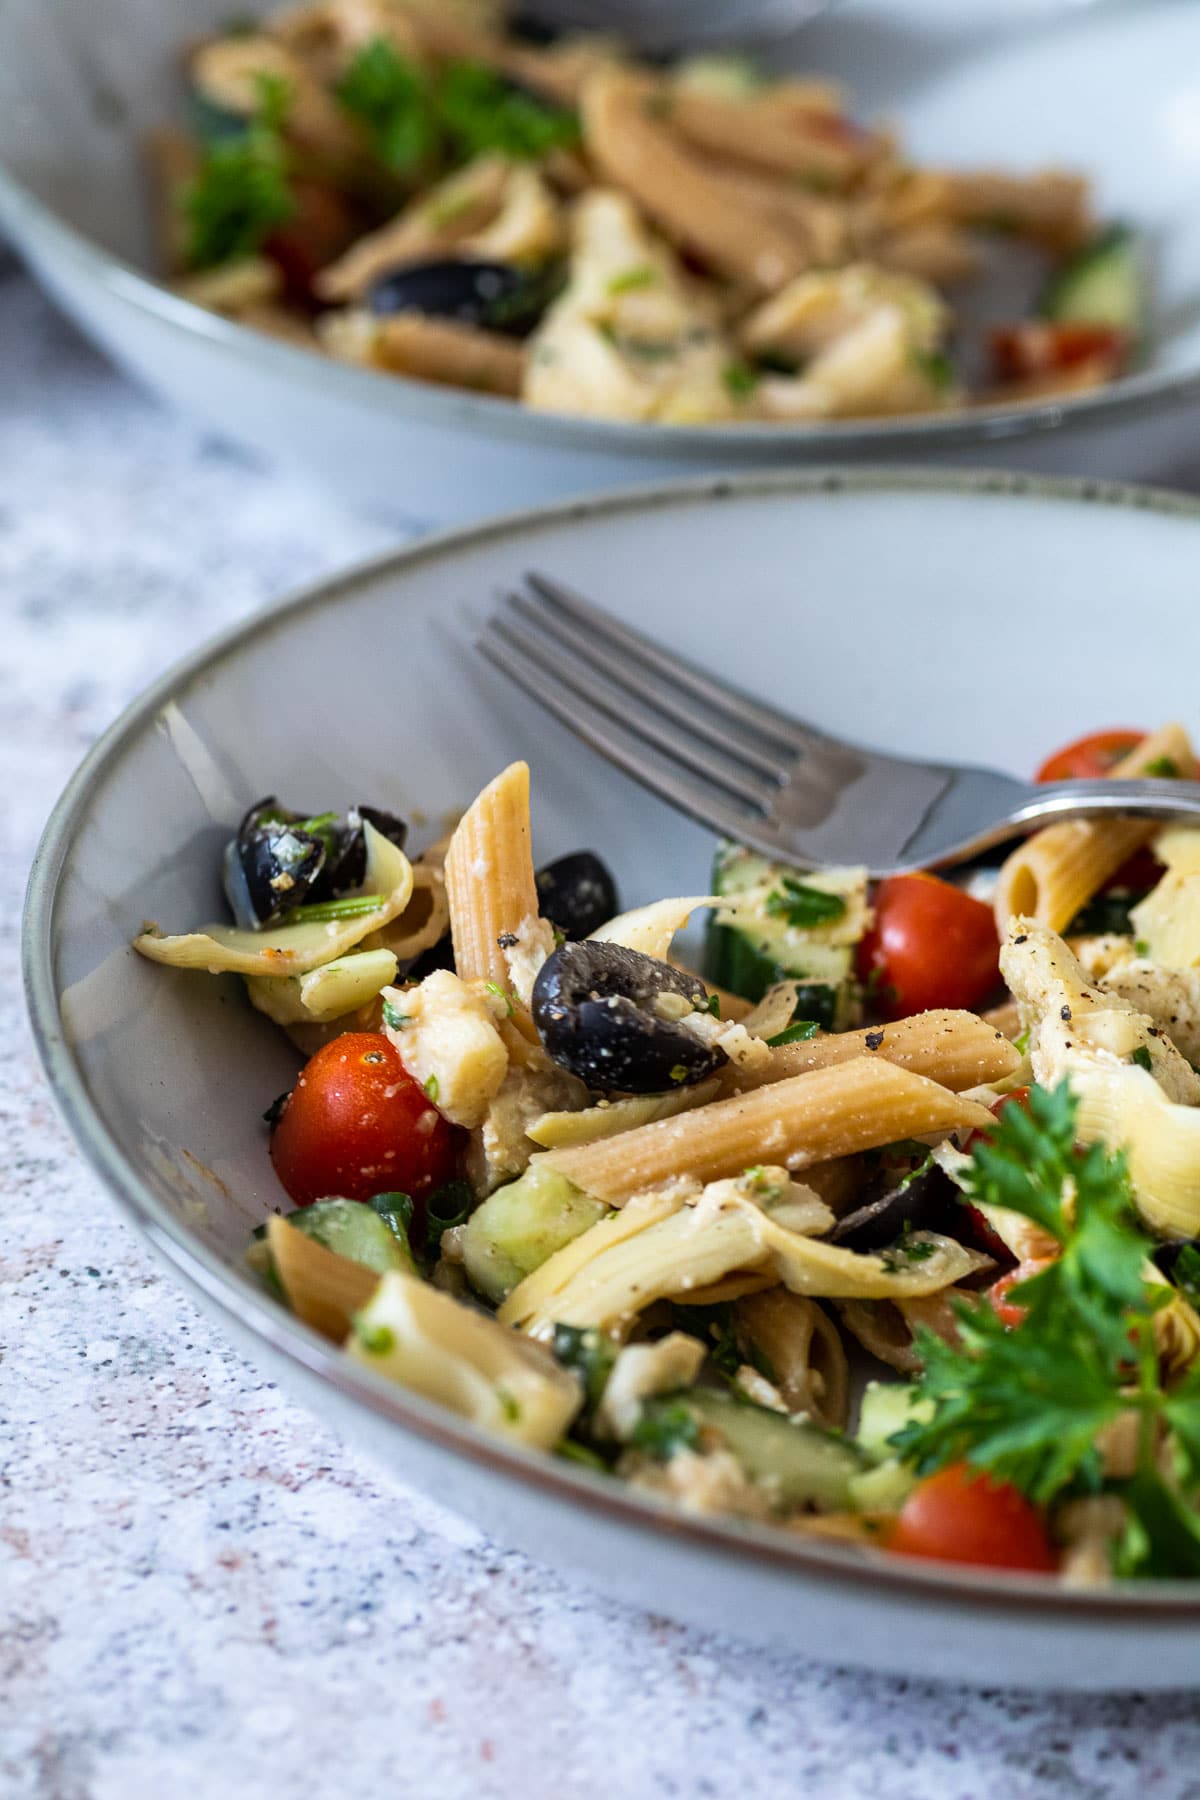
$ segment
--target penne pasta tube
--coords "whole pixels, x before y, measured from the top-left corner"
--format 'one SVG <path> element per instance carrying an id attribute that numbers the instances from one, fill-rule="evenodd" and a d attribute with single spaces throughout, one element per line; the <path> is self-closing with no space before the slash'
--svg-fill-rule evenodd
<path id="1" fill-rule="evenodd" d="M 796 181 L 811 177 L 832 188 L 846 187 L 886 146 L 886 140 L 845 125 L 829 107 L 802 108 L 770 88 L 732 99 L 677 82 L 670 92 L 668 117 L 683 138 L 724 162 L 743 163 Z"/>
<path id="2" fill-rule="evenodd" d="M 472 326 L 410 312 L 385 318 L 377 323 L 373 340 L 373 360 L 377 366 L 421 380 L 516 397 L 520 394 L 524 371 L 524 351 L 520 344 L 510 338 Z"/>
<path id="3" fill-rule="evenodd" d="M 1162 827 L 1153 820 L 1132 819 L 1078 820 L 1050 826 L 1033 834 L 1008 857 L 1000 869 L 995 898 L 996 923 L 1003 939 L 1013 916 L 1024 915 L 1062 933 L 1078 912 L 1131 855 L 1150 841 Z M 1110 770 L 1112 778 L 1134 778 L 1165 759 L 1186 775 L 1195 769 L 1195 755 L 1182 725 L 1169 724 L 1149 736 Z"/>
<path id="4" fill-rule="evenodd" d="M 276 1271 L 292 1312 L 305 1323 L 340 1344 L 351 1328 L 353 1317 L 369 1301 L 379 1282 L 379 1273 L 330 1250 L 290 1224 L 283 1216 L 273 1215 L 267 1222 L 267 1240 Z"/>
<path id="5" fill-rule="evenodd" d="M 992 1123 L 988 1110 L 890 1062 L 861 1055 L 852 1061 L 811 1071 L 600 1142 L 546 1153 L 544 1161 L 593 1196 L 621 1207 L 632 1195 L 682 1175 L 706 1182 L 733 1175 L 756 1163 L 782 1163 L 793 1171 L 904 1138 Z"/>
<path id="6" fill-rule="evenodd" d="M 492 981 L 508 989 L 509 967 L 502 938 L 519 939 L 539 913 L 531 844 L 528 765 L 524 761 L 513 763 L 485 787 L 458 824 L 447 851 L 444 872 L 456 969 L 462 981 Z"/>
<path id="7" fill-rule="evenodd" d="M 770 1063 L 761 1069 L 731 1071 L 726 1080 L 743 1090 L 773 1083 L 816 1068 L 830 1067 L 857 1058 L 873 1056 L 926 1077 L 955 1092 L 1007 1079 L 1020 1067 L 1021 1055 L 999 1029 L 971 1013 L 941 1008 L 871 1029 L 821 1035 L 772 1050 Z"/>

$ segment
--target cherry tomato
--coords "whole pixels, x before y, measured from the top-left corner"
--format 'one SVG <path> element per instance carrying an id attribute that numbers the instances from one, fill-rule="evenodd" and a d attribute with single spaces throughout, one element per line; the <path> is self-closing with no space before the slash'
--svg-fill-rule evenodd
<path id="1" fill-rule="evenodd" d="M 1015 1329 L 1023 1323 L 1027 1314 L 1027 1307 L 1007 1298 L 1012 1288 L 1031 1279 L 1048 1266 L 1050 1259 L 1040 1258 L 1022 1262 L 1005 1274 L 987 1290 L 987 1297 L 997 1317 L 1003 1325 L 1010 1329 Z"/>
<path id="2" fill-rule="evenodd" d="M 1165 867 L 1149 848 L 1142 848 L 1134 853 L 1114 874 L 1105 884 L 1105 891 L 1112 889 L 1133 893 L 1146 893 L 1158 884 L 1165 872 Z"/>
<path id="3" fill-rule="evenodd" d="M 992 328 L 988 342 L 993 371 L 998 381 L 1020 380 L 1070 369 L 1092 360 L 1110 365 L 1114 373 L 1126 354 L 1129 344 L 1128 335 L 1113 327 L 1090 323 L 1058 324 L 1047 321 L 1029 320 L 1015 325 Z"/>
<path id="4" fill-rule="evenodd" d="M 288 294 L 292 299 L 304 302 L 312 299 L 312 281 L 317 272 L 335 259 L 358 233 L 359 228 L 343 199 L 326 184 L 301 178 L 292 183 L 292 193 L 296 208 L 294 215 L 270 233 L 263 245 L 263 254 L 280 267 Z"/>
<path id="5" fill-rule="evenodd" d="M 415 1198 L 452 1177 L 454 1157 L 452 1130 L 405 1069 L 394 1047 L 378 1033 L 345 1033 L 321 1048 L 304 1067 L 284 1106 L 271 1138 L 270 1153 L 276 1174 L 292 1200 L 301 1206 L 332 1195 L 363 1201 L 380 1192 L 402 1190 Z"/>
<path id="6" fill-rule="evenodd" d="M 1146 733 L 1131 729 L 1111 728 L 1086 735 L 1064 746 L 1045 760 L 1037 772 L 1036 781 L 1046 782 L 1075 778 L 1090 778 L 1108 775 L 1121 759 L 1140 744 Z"/>
<path id="7" fill-rule="evenodd" d="M 918 1482 L 902 1508 L 889 1541 L 889 1548 L 907 1555 L 1004 1569 L 1052 1572 L 1057 1564 L 1040 1512 L 1009 1483 L 998 1482 L 960 1462 Z"/>
<path id="8" fill-rule="evenodd" d="M 1008 1106 L 1016 1104 L 1027 1110 L 1030 1092 L 1030 1088 L 1025 1084 L 1011 1090 L 992 1103 L 990 1110 L 997 1120 Z M 964 1150 L 969 1151 L 983 1138 L 990 1134 L 986 1127 L 971 1130 L 963 1144 Z"/>
<path id="9" fill-rule="evenodd" d="M 858 978 L 871 985 L 881 1011 L 892 1019 L 934 1008 L 975 1008 L 999 982 L 999 943 L 992 909 L 952 885 L 928 874 L 891 876 L 880 883 L 875 895 L 875 923 L 857 948 Z"/>

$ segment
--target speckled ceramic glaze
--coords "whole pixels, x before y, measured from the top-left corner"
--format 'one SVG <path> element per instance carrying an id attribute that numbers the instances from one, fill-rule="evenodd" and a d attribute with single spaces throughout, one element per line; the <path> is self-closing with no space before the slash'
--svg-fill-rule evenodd
<path id="1" fill-rule="evenodd" d="M 1062 402 L 945 418 L 805 426 L 674 428 L 617 424 L 531 414 L 509 402 L 413 383 L 322 359 L 202 313 L 144 276 L 153 265 L 139 146 L 146 128 L 180 113 L 179 45 L 228 18 L 226 0 L 3 0 L 0 4 L 0 223 L 59 301 L 124 365 L 174 403 L 267 456 L 314 471 L 336 492 L 407 517 L 451 520 L 623 483 L 709 469 L 794 466 L 832 460 L 978 463 L 1159 480 L 1198 437 L 1200 406 L 1200 9 L 1186 0 L 1072 8 L 983 0 L 964 7 L 928 0 L 842 6 L 800 35 L 792 60 L 842 78 L 864 113 L 898 117 L 915 154 L 926 160 L 1032 168 L 1044 163 L 1076 165 L 1094 175 L 1100 214 L 1126 216 L 1145 234 L 1156 274 L 1147 365 L 1107 390 Z M 270 0 L 249 0 L 245 12 L 263 12 Z"/>
<path id="2" fill-rule="evenodd" d="M 85 1151 L 151 1242 L 250 1354 L 381 1456 L 504 1539 L 585 1571 L 606 1589 L 658 1610 L 841 1661 L 979 1681 L 1092 1688 L 1186 1685 L 1194 1673 L 1200 1601 L 1178 1588 L 1068 1595 L 1034 1582 L 910 1568 L 765 1530 L 680 1517 L 598 1479 L 489 1441 L 446 1414 L 352 1366 L 258 1293 L 238 1265 L 247 1232 L 278 1199 L 258 1115 L 295 1072 L 291 1050 L 232 984 L 147 966 L 127 946 L 144 917 L 182 929 L 214 913 L 217 848 L 248 801 L 269 790 L 324 807 L 362 796 L 437 819 L 517 754 L 532 762 L 539 858 L 590 843 L 612 861 L 628 904 L 703 884 L 710 841 L 595 760 L 479 665 L 470 640 L 494 592 L 531 565 L 566 579 L 736 680 L 844 735 L 898 750 L 1027 768 L 1047 745 L 1107 719 L 1180 717 L 1195 728 L 1195 571 L 1200 553 L 1200 507 L 1185 499 L 1008 478 L 863 475 L 698 484 L 529 515 L 424 544 L 301 597 L 231 633 L 157 683 L 98 744 L 68 788 L 48 827 L 29 889 L 26 962 L 33 1019 L 58 1098 Z M 1086 681 L 1061 680 L 1078 662 L 1079 621 L 1086 608 L 1093 642 L 1121 644 L 1120 656 L 1087 658 Z"/>

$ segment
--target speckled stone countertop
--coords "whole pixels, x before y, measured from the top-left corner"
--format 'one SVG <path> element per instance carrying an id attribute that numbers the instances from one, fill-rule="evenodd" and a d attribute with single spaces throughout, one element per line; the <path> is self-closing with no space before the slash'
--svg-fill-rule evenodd
<path id="1" fill-rule="evenodd" d="M 89 352 L 12 269 L 0 279 L 0 928 L 6 952 L 0 966 L 0 1482 L 0 1794 L 7 1800 L 261 1800 L 312 1792 L 463 1800 L 670 1796 L 902 1800 L 1200 1798 L 1200 1709 L 1178 1699 L 1051 1700 L 935 1689 L 774 1658 L 615 1606 L 515 1555 L 350 1453 L 248 1367 L 194 1311 L 118 1218 L 59 1124 L 29 1042 L 17 977 L 18 914 L 25 874 L 45 813 L 87 745 L 143 684 L 196 642 L 280 591 L 395 541 L 396 530 L 354 520 L 158 411 Z"/>

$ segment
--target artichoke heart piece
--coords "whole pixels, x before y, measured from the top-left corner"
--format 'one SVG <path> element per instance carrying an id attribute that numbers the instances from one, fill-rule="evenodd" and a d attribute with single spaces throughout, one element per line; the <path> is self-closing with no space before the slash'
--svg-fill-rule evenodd
<path id="1" fill-rule="evenodd" d="M 368 1303 L 357 1315 L 346 1348 L 351 1357 L 380 1374 L 444 1406 L 488 1431 L 540 1449 L 552 1449 L 564 1435 L 583 1401 L 581 1384 L 540 1349 L 492 1318 L 411 1277 L 394 1271 L 382 1277 Z"/>
<path id="2" fill-rule="evenodd" d="M 326 922 L 300 921 L 257 932 L 216 923 L 189 934 L 164 936 L 156 928 L 146 930 L 134 940 L 134 948 L 149 959 L 179 968 L 270 977 L 302 975 L 345 956 L 361 940 L 399 916 L 406 909 L 413 891 L 413 870 L 405 853 L 364 820 L 367 861 L 363 893 L 380 895 L 380 904 L 367 912 Z"/>
<path id="3" fill-rule="evenodd" d="M 388 950 L 355 951 L 300 976 L 286 977 L 248 976 L 245 981 L 252 1004 L 281 1026 L 306 1023 L 323 1023 L 342 1018 L 366 1005 L 396 978 L 397 960 Z"/>

